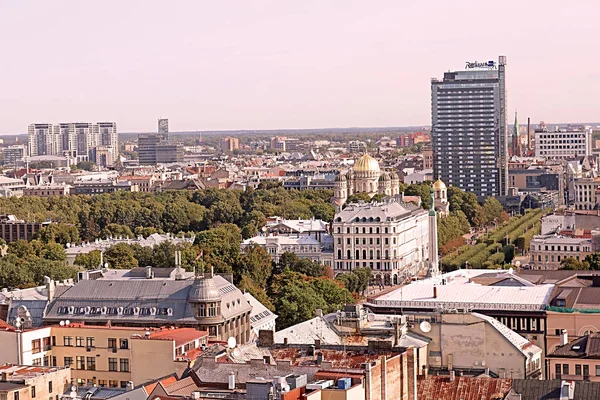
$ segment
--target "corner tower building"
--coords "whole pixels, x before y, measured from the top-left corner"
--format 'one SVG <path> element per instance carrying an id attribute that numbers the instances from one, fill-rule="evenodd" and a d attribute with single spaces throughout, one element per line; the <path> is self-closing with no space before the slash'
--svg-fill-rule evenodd
<path id="1" fill-rule="evenodd" d="M 506 57 L 500 56 L 498 62 L 467 62 L 464 70 L 444 73 L 443 80 L 432 79 L 431 84 L 432 108 L 432 131 L 434 166 L 434 178 L 442 180 L 448 184 L 473 193 L 482 197 L 507 195 L 507 134 L 505 73 Z"/>

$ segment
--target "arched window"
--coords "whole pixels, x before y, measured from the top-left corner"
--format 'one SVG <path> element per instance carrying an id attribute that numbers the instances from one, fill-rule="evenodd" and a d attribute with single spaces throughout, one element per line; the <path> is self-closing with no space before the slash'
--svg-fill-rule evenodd
<path id="1" fill-rule="evenodd" d="M 348 249 L 347 252 L 347 259 L 351 259 L 351 250 Z"/>
<path id="2" fill-rule="evenodd" d="M 381 253 L 379 249 L 378 249 L 376 253 L 376 254 L 377 257 L 375 258 L 380 259 L 381 257 Z"/>
<path id="3" fill-rule="evenodd" d="M 369 233 L 372 234 L 373 233 L 373 229 L 371 226 L 369 229 Z"/>
<path id="4" fill-rule="evenodd" d="M 341 233 L 341 228 L 339 227 L 337 227 L 337 233 Z"/>
<path id="5" fill-rule="evenodd" d="M 366 250 L 363 250 L 363 259 L 367 259 L 367 254 Z"/>
<path id="6" fill-rule="evenodd" d="M 360 252 L 357 248 L 356 253 L 356 258 L 357 260 L 360 259 Z"/>
<path id="7" fill-rule="evenodd" d="M 387 250 L 385 250 L 385 259 L 389 259 L 389 251 Z"/>
<path id="8" fill-rule="evenodd" d="M 338 259 L 341 259 L 342 257 L 342 250 L 340 249 L 338 249 Z"/>
<path id="9" fill-rule="evenodd" d="M 380 229 L 378 226 L 376 229 L 376 233 L 379 234 L 380 233 Z"/>
<path id="10" fill-rule="evenodd" d="M 394 259 L 397 258 L 397 251 L 398 250 L 394 249 Z"/>
<path id="11" fill-rule="evenodd" d="M 369 258 L 372 259 L 373 259 L 373 250 L 370 250 L 369 253 Z"/>

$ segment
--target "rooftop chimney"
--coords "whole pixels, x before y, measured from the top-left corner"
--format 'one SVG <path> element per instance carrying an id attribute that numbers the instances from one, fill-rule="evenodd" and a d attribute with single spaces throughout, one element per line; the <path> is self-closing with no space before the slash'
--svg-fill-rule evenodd
<path id="1" fill-rule="evenodd" d="M 44 276 L 45 285 L 46 285 L 48 301 L 52 301 L 55 291 L 55 284 L 53 280 L 49 277 L 48 276 Z"/>
<path id="2" fill-rule="evenodd" d="M 568 333 L 566 329 L 562 329 L 560 335 L 560 345 L 563 346 L 567 344 L 568 342 Z"/>
<path id="3" fill-rule="evenodd" d="M 435 286 L 433 286 L 433 297 L 434 299 L 437 298 L 437 287 Z"/>
<path id="4" fill-rule="evenodd" d="M 454 382 L 455 378 L 455 372 L 456 371 L 453 370 L 449 371 L 450 375 L 450 382 Z"/>
<path id="5" fill-rule="evenodd" d="M 230 390 L 234 390 L 235 388 L 235 374 L 234 372 L 230 372 L 228 378 L 228 389 Z"/>

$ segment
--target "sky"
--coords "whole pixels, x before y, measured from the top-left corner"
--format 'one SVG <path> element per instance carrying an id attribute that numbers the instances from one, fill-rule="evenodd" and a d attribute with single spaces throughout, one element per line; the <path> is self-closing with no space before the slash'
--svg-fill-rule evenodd
<path id="1" fill-rule="evenodd" d="M 249 129 L 410 126 L 430 125 L 430 78 L 443 76 L 444 71 L 464 69 L 465 61 L 488 61 L 506 55 L 509 121 L 517 109 L 522 123 L 530 116 L 533 123 L 600 121 L 600 54 L 597 50 L 600 26 L 594 19 L 600 12 L 599 1 L 578 0 L 569 2 L 550 0 L 505 1 L 311 0 L 218 0 L 146 0 L 60 1 L 0 0 L 0 134 L 25 133 L 30 122 L 116 121 L 121 132 L 156 131 L 158 117 L 170 118 L 170 131 Z"/>

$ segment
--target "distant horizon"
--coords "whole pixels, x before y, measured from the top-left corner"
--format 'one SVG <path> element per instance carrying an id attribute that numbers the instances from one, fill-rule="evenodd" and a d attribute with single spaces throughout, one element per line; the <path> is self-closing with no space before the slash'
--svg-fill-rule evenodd
<path id="1" fill-rule="evenodd" d="M 169 134 L 180 134 L 211 133 L 218 134 L 225 133 L 249 133 L 253 132 L 262 133 L 278 132 L 285 133 L 316 131 L 341 130 L 368 130 L 372 129 L 377 130 L 418 130 L 422 128 L 426 128 L 430 129 L 432 125 L 408 125 L 404 126 L 359 126 L 337 127 L 313 128 L 288 128 L 266 129 L 230 129 L 208 130 L 197 130 L 169 131 Z M 532 127 L 538 126 L 542 122 L 548 126 L 586 125 L 593 127 L 600 126 L 600 122 L 556 122 L 539 121 L 535 123 L 531 122 Z M 117 122 L 117 129 L 119 134 L 135 134 L 156 133 L 158 130 L 150 131 L 118 131 L 119 126 L 118 121 L 107 121 L 107 122 Z M 5 136 L 12 136 L 27 135 L 27 131 L 22 133 L 0 133 L 0 137 Z M 519 122 L 518 126 L 526 126 L 528 122 Z M 514 126 L 514 121 L 509 120 L 508 126 Z M 510 130 L 508 134 L 510 137 Z"/>

